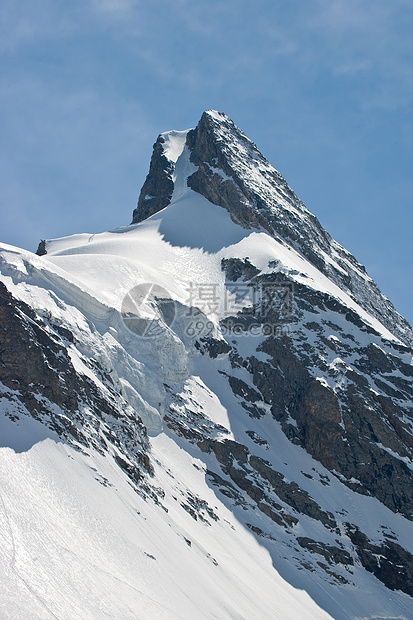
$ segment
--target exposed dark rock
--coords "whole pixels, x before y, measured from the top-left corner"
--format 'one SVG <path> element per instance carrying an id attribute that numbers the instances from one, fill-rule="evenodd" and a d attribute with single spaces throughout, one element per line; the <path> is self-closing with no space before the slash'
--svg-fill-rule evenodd
<path id="1" fill-rule="evenodd" d="M 259 419 L 265 416 L 266 412 L 262 407 L 258 407 L 258 406 L 252 403 L 249 403 L 245 401 L 241 401 L 240 403 L 243 408 L 248 414 L 251 418 Z"/>
<path id="2" fill-rule="evenodd" d="M 11 397 L 23 404 L 28 413 L 57 433 L 61 438 L 77 447 L 93 447 L 102 453 L 111 444 L 116 447 L 116 461 L 127 473 L 133 482 L 141 485 L 146 473 L 153 475 L 153 469 L 147 452 L 148 446 L 146 430 L 139 417 L 126 412 L 126 405 L 119 394 L 114 392 L 111 383 L 107 388 L 107 392 L 103 394 L 87 376 L 76 372 L 65 347 L 73 341 L 73 334 L 66 328 L 47 323 L 26 304 L 14 298 L 0 281 L 0 380 L 3 385 L 13 391 Z M 101 379 L 105 381 L 105 372 L 95 363 Z"/>
<path id="3" fill-rule="evenodd" d="M 315 541 L 307 537 L 297 537 L 297 541 L 301 547 L 308 549 L 311 552 L 321 555 L 331 564 L 336 564 L 340 563 L 346 565 L 354 565 L 354 560 L 348 552 L 335 546 L 326 544 L 319 541 Z"/>
<path id="4" fill-rule="evenodd" d="M 262 438 L 254 431 L 250 430 L 245 430 L 246 434 L 257 444 L 266 447 L 264 448 L 269 448 L 269 444 L 268 441 Z"/>
<path id="5" fill-rule="evenodd" d="M 332 528 L 336 526 L 335 520 L 332 514 L 324 511 L 318 506 L 317 502 L 310 497 L 308 493 L 300 488 L 296 482 L 286 482 L 284 476 L 274 470 L 262 459 L 252 454 L 248 462 L 252 468 L 259 473 L 262 478 L 268 481 L 280 499 L 291 506 L 298 512 L 320 521 L 326 526 Z"/>
<path id="6" fill-rule="evenodd" d="M 244 281 L 251 280 L 252 278 L 260 273 L 259 269 L 254 266 L 250 261 L 248 257 L 244 259 L 234 258 L 226 259 L 222 259 L 221 264 L 222 269 L 225 273 L 228 280 L 234 282 L 238 280 L 242 277 Z"/>
<path id="7" fill-rule="evenodd" d="M 39 243 L 36 253 L 38 256 L 42 256 L 47 254 L 46 245 L 46 240 L 44 240 L 42 239 Z"/>
<path id="8" fill-rule="evenodd" d="M 195 342 L 195 346 L 203 355 L 206 351 L 212 359 L 216 358 L 220 355 L 228 353 L 232 348 L 225 340 L 219 339 L 221 340 L 211 337 L 201 337 L 199 340 Z"/>
<path id="9" fill-rule="evenodd" d="M 386 373 L 391 373 L 395 368 L 395 364 L 393 363 L 392 358 L 384 353 L 385 352 L 378 347 L 370 343 L 367 347 L 361 350 L 362 355 L 356 365 L 360 370 L 365 371 L 370 374 L 375 372 Z"/>
<path id="10" fill-rule="evenodd" d="M 115 455 L 115 460 L 120 467 L 126 472 L 129 477 L 137 483 L 139 483 L 141 479 L 142 475 L 138 467 L 133 464 L 129 462 L 124 458 L 119 455 Z"/>
<path id="11" fill-rule="evenodd" d="M 218 460 L 223 466 L 223 470 L 239 488 L 246 492 L 257 504 L 258 508 L 279 525 L 290 526 L 297 522 L 297 518 L 285 512 L 277 502 L 277 498 L 297 511 L 321 522 L 329 528 L 335 528 L 336 524 L 333 515 L 322 510 L 312 498 L 294 482 L 287 482 L 282 474 L 274 470 L 261 458 L 251 454 L 247 447 L 232 440 L 217 441 L 212 439 L 203 439 L 197 443 L 201 450 L 205 452 L 213 452 Z"/>
<path id="12" fill-rule="evenodd" d="M 318 561 L 317 564 L 329 575 L 334 579 L 333 583 L 335 582 L 341 584 L 345 584 L 349 583 L 349 581 L 341 575 L 331 570 L 328 565 L 327 566 L 324 562 Z"/>
<path id="13" fill-rule="evenodd" d="M 207 470 L 206 474 L 211 481 L 219 490 L 222 494 L 229 498 L 233 501 L 235 505 L 245 506 L 245 501 L 240 490 L 235 487 L 235 486 L 215 472 L 210 471 L 212 470 Z"/>
<path id="14" fill-rule="evenodd" d="M 355 491 L 365 494 L 373 494 L 395 512 L 402 512 L 410 519 L 413 514 L 413 482 L 410 470 L 405 463 L 381 447 L 385 446 L 402 457 L 412 458 L 413 438 L 410 430 L 402 420 L 412 416 L 413 383 L 410 379 L 411 366 L 392 354 L 388 354 L 374 344 L 359 349 L 353 370 L 341 362 L 342 372 L 351 380 L 344 392 L 336 393 L 323 381 L 317 381 L 309 370 L 317 368 L 333 377 L 340 377 L 340 364 L 330 371 L 324 361 L 327 349 L 344 357 L 354 351 L 354 336 L 345 334 L 339 326 L 329 321 L 323 321 L 339 335 L 349 340 L 351 345 L 326 338 L 323 334 L 322 322 L 311 321 L 303 326 L 319 335 L 317 347 L 308 345 L 303 331 L 301 351 L 297 350 L 295 341 L 288 337 L 266 339 L 260 349 L 272 357 L 271 364 L 260 361 L 253 356 L 244 361 L 235 350 L 231 353 L 231 365 L 248 369 L 260 394 L 255 394 L 248 385 L 233 376 L 228 378 L 234 393 L 244 399 L 243 405 L 253 417 L 260 417 L 260 412 L 251 411 L 246 401 L 253 403 L 261 396 L 271 407 L 274 417 L 281 422 L 284 431 L 291 440 L 299 443 L 329 469 L 342 473 L 341 480 Z M 321 313 L 336 312 L 362 331 L 375 334 L 356 314 L 328 295 L 297 285 L 295 295 L 297 301 L 305 300 L 311 308 L 317 307 Z M 397 390 L 388 385 L 396 368 L 410 380 L 395 378 L 401 389 Z M 237 315 L 238 324 L 244 323 L 245 332 L 257 317 Z M 240 278 L 242 262 L 224 264 L 225 268 L 234 269 L 234 277 Z M 374 377 L 376 385 L 384 393 L 380 395 L 371 390 L 368 377 Z M 395 399 L 406 399 L 406 407 L 401 407 Z M 222 322 L 227 325 L 229 318 Z"/>
<path id="15" fill-rule="evenodd" d="M 14 299 L 0 281 L 0 330 L 1 372 L 0 377 L 3 384 L 13 390 L 18 390 L 20 398 L 31 412 L 42 407 L 33 396 L 37 393 L 43 395 L 52 402 L 75 412 L 78 404 L 77 376 L 72 366 L 65 347 L 48 333 L 45 326 L 29 306 Z"/>
<path id="16" fill-rule="evenodd" d="M 257 535 L 261 537 L 270 539 L 271 540 L 275 540 L 272 536 L 266 533 L 260 528 L 259 527 L 249 523 L 246 523 L 246 526 Z"/>
<path id="17" fill-rule="evenodd" d="M 168 415 L 164 415 L 164 420 L 169 428 L 174 431 L 177 435 L 185 438 L 191 441 L 199 441 L 203 439 L 203 434 L 198 430 L 192 428 L 179 419 L 173 418 Z"/>
<path id="18" fill-rule="evenodd" d="M 260 349 L 271 356 L 271 363 L 263 362 L 252 356 L 246 360 L 238 360 L 238 365 L 245 367 L 251 372 L 253 382 L 266 403 L 270 404 L 274 417 L 281 422 L 284 431 L 291 440 L 299 443 L 326 467 L 342 474 L 341 480 L 356 492 L 374 495 L 395 512 L 401 512 L 411 520 L 413 513 L 413 482 L 410 470 L 404 462 L 385 450 L 382 446 L 403 457 L 413 458 L 413 438 L 406 421 L 412 414 L 411 381 L 402 384 L 403 392 L 397 391 L 397 397 L 406 399 L 406 406 L 394 398 L 387 380 L 388 374 L 396 368 L 395 357 L 374 346 L 358 349 L 358 357 L 353 365 L 358 371 L 342 364 L 342 372 L 351 380 L 344 391 L 335 391 L 324 381 L 317 380 L 311 371 L 316 368 L 325 373 L 329 370 L 324 360 L 328 350 L 336 354 L 338 345 L 327 346 L 328 341 L 312 321 L 306 328 L 320 335 L 317 345 L 307 346 L 305 341 L 297 349 L 297 340 L 290 337 L 265 339 Z M 309 291 L 300 285 L 295 292 L 296 299 L 304 297 L 323 312 L 332 309 L 343 316 L 345 308 L 338 303 L 332 303 L 328 296 Z M 367 377 L 375 377 L 376 386 L 383 388 L 382 396 L 372 391 Z M 351 313 L 346 313 L 345 318 L 363 330 L 363 321 L 356 321 Z M 340 355 L 345 357 L 350 351 L 340 345 Z M 329 371 L 330 376 L 335 377 L 336 373 Z"/>
<path id="19" fill-rule="evenodd" d="M 160 135 L 154 145 L 149 172 L 140 193 L 137 207 L 133 212 L 132 224 L 140 222 L 163 209 L 168 205 L 172 196 L 174 185 L 172 179 L 172 175 L 174 168 L 173 163 L 166 158 L 163 150 L 164 138 Z"/>
<path id="20" fill-rule="evenodd" d="M 208 524 L 210 524 L 207 518 L 208 517 L 217 522 L 219 518 L 215 511 L 210 507 L 207 501 L 193 494 L 189 491 L 187 491 L 186 494 L 187 503 L 181 501 L 181 506 L 196 520 L 200 520 Z"/>
<path id="21" fill-rule="evenodd" d="M 271 234 L 286 240 L 295 247 L 316 267 L 345 291 L 350 293 L 364 309 L 375 316 L 407 344 L 413 345 L 413 337 L 410 325 L 397 312 L 389 300 L 383 296 L 375 283 L 366 276 L 365 268 L 348 252 L 333 242 L 330 236 L 322 227 L 316 217 L 307 210 L 291 189 L 281 174 L 272 167 L 255 146 L 233 122 L 223 114 L 204 112 L 196 128 L 188 133 L 187 144 L 191 152 L 190 159 L 199 168 L 188 180 L 188 186 L 205 197 L 211 202 L 227 209 L 232 219 L 245 228 L 255 228 L 267 230 Z M 358 315 L 348 308 L 348 321 L 359 321 Z M 325 253 L 334 260 L 325 260 Z M 256 174 L 260 176 L 260 183 L 256 182 Z"/>
<path id="22" fill-rule="evenodd" d="M 413 555 L 408 552 L 399 545 L 391 540 L 387 540 L 382 544 L 373 544 L 364 533 L 359 530 L 355 525 L 347 524 L 347 532 L 349 537 L 355 548 L 361 562 L 365 569 L 372 573 L 391 590 L 400 590 L 413 597 Z"/>
<path id="23" fill-rule="evenodd" d="M 67 340 L 68 342 L 73 343 L 74 341 L 74 337 L 73 333 L 62 325 L 58 324 L 52 324 L 52 328 L 61 336 Z M 53 334 L 51 334 L 52 336 L 53 338 Z"/>
<path id="24" fill-rule="evenodd" d="M 248 386 L 245 382 L 238 378 L 233 376 L 229 376 L 228 378 L 230 386 L 235 395 L 239 396 L 249 402 L 254 403 L 262 400 L 261 395 L 255 389 Z"/>

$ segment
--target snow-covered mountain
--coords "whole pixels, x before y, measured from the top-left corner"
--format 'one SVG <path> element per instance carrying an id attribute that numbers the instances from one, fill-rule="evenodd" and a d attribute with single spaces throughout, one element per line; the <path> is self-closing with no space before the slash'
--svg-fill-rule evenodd
<path id="1" fill-rule="evenodd" d="M 412 618 L 413 603 L 413 332 L 354 257 L 330 237 L 248 138 L 223 114 L 208 110 L 194 130 L 162 133 L 156 141 L 149 171 L 130 225 L 103 234 L 83 234 L 41 242 L 37 255 L 2 243 L 0 247 L 0 557 L 0 614 L 1 618 L 138 619 Z"/>

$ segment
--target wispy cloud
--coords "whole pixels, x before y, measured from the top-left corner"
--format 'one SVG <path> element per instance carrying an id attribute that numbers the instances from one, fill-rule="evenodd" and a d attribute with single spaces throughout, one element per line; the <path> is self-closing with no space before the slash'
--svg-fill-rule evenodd
<path id="1" fill-rule="evenodd" d="M 14 230 L 15 242 L 25 246 L 23 239 L 28 237 L 52 237 L 76 231 L 78 225 L 72 214 L 83 211 L 82 229 L 108 229 L 128 222 L 147 169 L 152 143 L 157 131 L 138 102 L 123 99 L 112 94 L 104 98 L 92 87 L 70 88 L 21 74 L 19 79 L 10 80 L 4 76 L 0 82 L 2 112 L 7 121 L 2 133 L 8 148 L 1 159 L 3 179 L 2 198 L 9 207 L 2 212 L 2 234 L 4 239 Z"/>
<path id="2" fill-rule="evenodd" d="M 112 15 L 117 15 L 120 17 L 126 17 L 127 15 L 138 3 L 136 0 L 91 0 L 93 8 L 98 12 L 108 13 Z"/>
<path id="3" fill-rule="evenodd" d="M 380 107 L 394 109 L 413 102 L 413 86 L 411 57 L 413 52 L 411 29 L 413 22 L 413 4 L 405 0 L 323 0 L 316 0 L 316 8 L 303 28 L 309 35 L 314 34 L 319 38 L 319 47 L 311 47 L 315 62 L 319 68 L 325 67 L 334 75 L 357 79 L 362 74 L 368 76 L 373 86 L 369 94 L 369 100 L 360 104 L 365 107 Z"/>
<path id="4" fill-rule="evenodd" d="M 38 0 L 32 3 L 25 0 L 2 0 L 0 7 L 0 53 L 13 54 L 17 53 L 20 47 L 38 42 L 51 41 L 61 41 L 72 34 L 79 28 L 83 21 L 82 14 L 84 9 L 78 0 L 74 0 L 71 11 L 62 10 L 60 3 L 52 0 Z"/>

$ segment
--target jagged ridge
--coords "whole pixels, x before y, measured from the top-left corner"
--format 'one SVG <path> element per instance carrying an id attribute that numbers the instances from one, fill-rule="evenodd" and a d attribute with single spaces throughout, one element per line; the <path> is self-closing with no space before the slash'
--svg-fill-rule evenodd
<path id="1" fill-rule="evenodd" d="M 187 179 L 188 187 L 204 196 L 211 202 L 226 208 L 235 222 L 246 228 L 264 229 L 296 248 L 316 267 L 406 344 L 413 345 L 413 335 L 410 325 L 395 309 L 392 303 L 385 297 L 360 263 L 325 231 L 315 216 L 311 214 L 298 198 L 279 172 L 273 168 L 250 139 L 225 114 L 207 110 L 202 116 L 196 128 L 187 132 L 186 144 L 190 152 L 190 161 L 199 168 Z M 176 162 L 167 158 L 163 149 L 166 134 L 161 134 L 154 146 L 149 173 L 141 192 L 138 205 L 133 214 L 133 223 L 138 223 L 169 205 L 173 192 L 173 174 Z"/>

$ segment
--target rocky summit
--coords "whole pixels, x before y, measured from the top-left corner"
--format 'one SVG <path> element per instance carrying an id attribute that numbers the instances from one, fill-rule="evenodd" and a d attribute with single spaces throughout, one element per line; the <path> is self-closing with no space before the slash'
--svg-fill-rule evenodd
<path id="1" fill-rule="evenodd" d="M 195 130 L 162 132 L 155 143 L 149 169 L 131 224 L 99 235 L 86 233 L 41 242 L 37 254 L 0 244 L 0 530 L 2 534 L 0 616 L 6 618 L 141 618 L 191 619 L 412 618 L 413 599 L 413 335 L 411 327 L 374 283 L 363 266 L 330 236 L 246 135 L 224 113 L 205 111 Z"/>

